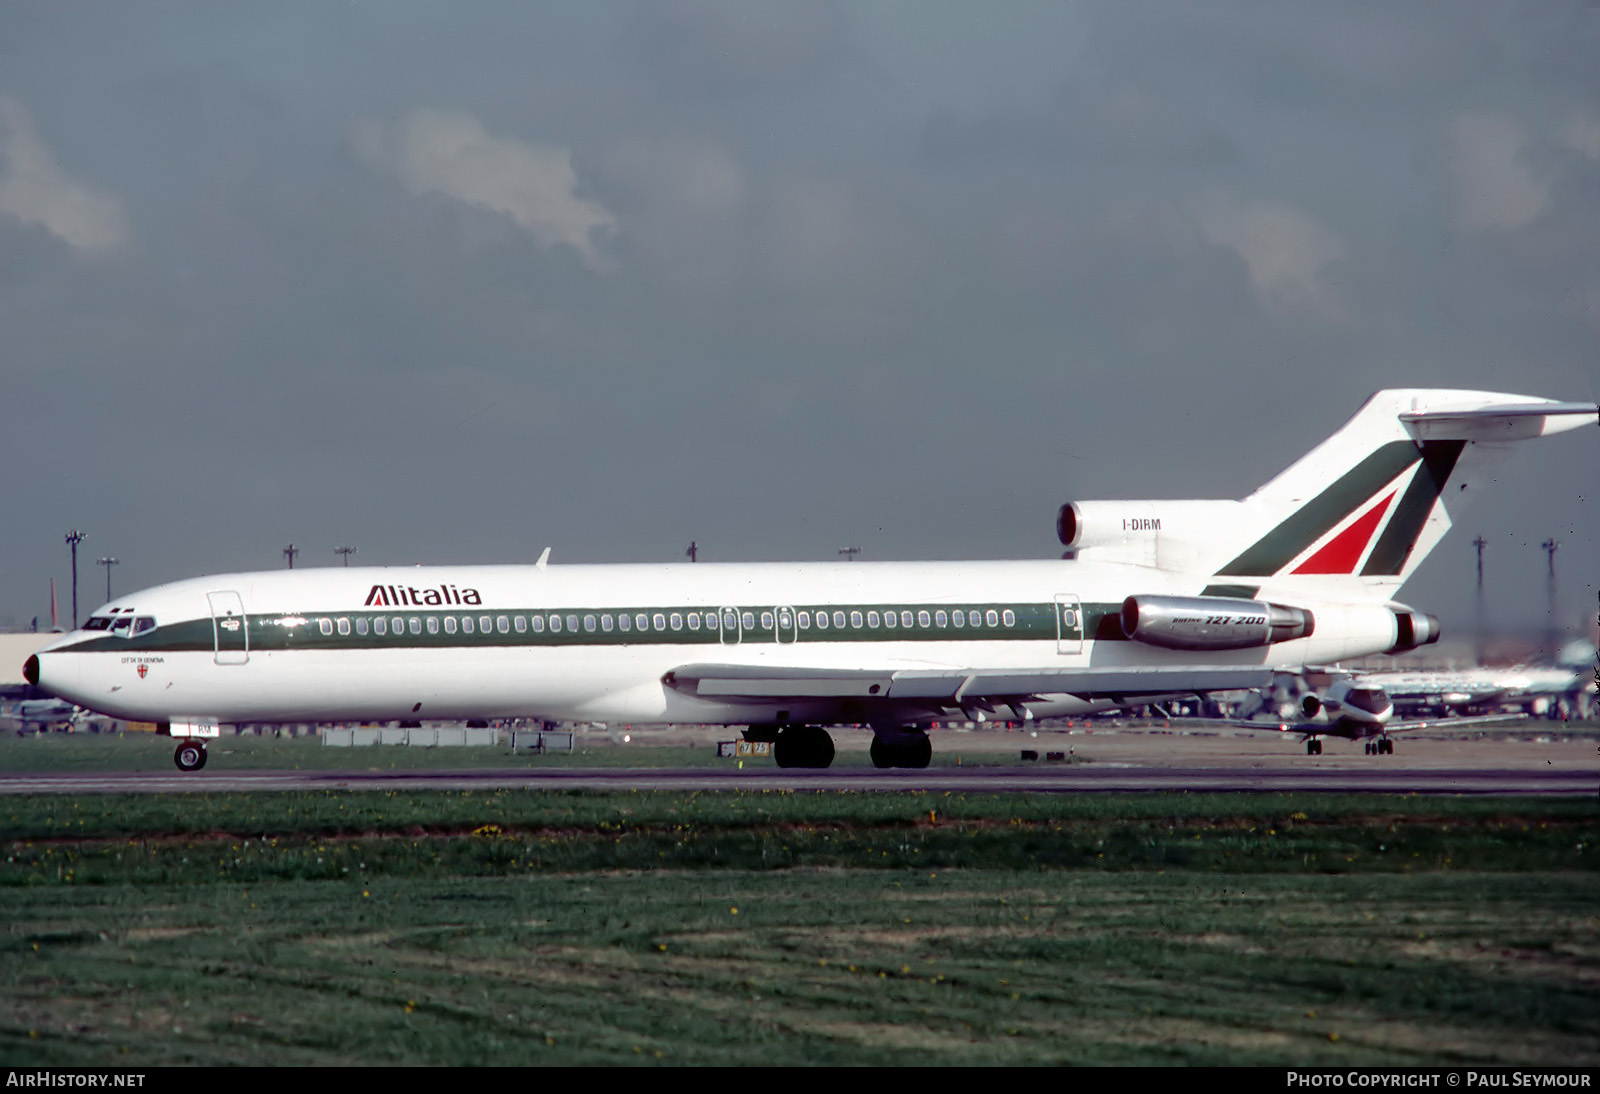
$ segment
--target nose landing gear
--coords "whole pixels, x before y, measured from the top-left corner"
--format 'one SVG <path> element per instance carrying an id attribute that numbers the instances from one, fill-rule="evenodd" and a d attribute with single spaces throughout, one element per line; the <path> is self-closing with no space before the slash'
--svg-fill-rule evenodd
<path id="1" fill-rule="evenodd" d="M 175 752 L 174 759 L 179 770 L 186 772 L 198 771 L 205 766 L 208 757 L 206 747 L 202 741 L 195 739 L 181 741 Z"/>

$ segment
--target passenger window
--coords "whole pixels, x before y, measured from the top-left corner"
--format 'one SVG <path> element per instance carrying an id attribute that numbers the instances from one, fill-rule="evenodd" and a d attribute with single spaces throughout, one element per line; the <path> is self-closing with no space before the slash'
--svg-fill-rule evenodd
<path id="1" fill-rule="evenodd" d="M 318 623 L 319 629 L 322 635 L 330 637 L 333 633 L 333 624 L 331 620 L 327 618 L 319 618 Z M 118 620 L 119 627 L 130 621 L 124 620 Z"/>
<path id="2" fill-rule="evenodd" d="M 491 632 L 493 623 L 491 617 L 483 615 L 478 618 L 479 630 L 483 633 L 487 634 Z"/>
<path id="3" fill-rule="evenodd" d="M 850 623 L 853 628 L 861 628 L 863 624 L 863 617 L 861 611 L 853 609 L 850 613 Z"/>
<path id="4" fill-rule="evenodd" d="M 663 632 L 666 628 L 666 619 L 664 613 L 655 613 L 653 616 L 653 622 L 655 630 Z"/>
<path id="5" fill-rule="evenodd" d="M 900 611 L 900 622 L 902 626 L 908 628 L 913 626 L 913 614 L 910 610 Z"/>
<path id="6" fill-rule="evenodd" d="M 794 614 L 790 608 L 781 608 L 778 613 L 778 624 L 780 628 L 786 631 L 791 630 L 794 626 Z"/>
<path id="7" fill-rule="evenodd" d="M 613 617 L 609 614 L 602 614 L 600 618 L 601 626 L 602 631 L 608 633 L 612 632 L 614 624 Z"/>
<path id="8" fill-rule="evenodd" d="M 461 625 L 463 633 L 468 634 L 475 634 L 475 626 L 473 618 L 469 616 L 463 616 L 461 620 Z"/>
<path id="9" fill-rule="evenodd" d="M 736 610 L 732 608 L 728 608 L 723 611 L 722 616 L 722 628 L 726 631 L 737 631 L 739 626 L 739 618 Z"/>
<path id="10" fill-rule="evenodd" d="M 350 620 L 346 617 L 340 617 L 337 621 L 337 629 L 340 636 L 347 636 L 351 634 L 351 629 Z"/>
<path id="11" fill-rule="evenodd" d="M 444 618 L 444 627 L 445 633 L 452 635 L 456 634 L 458 629 L 458 625 L 456 617 L 452 616 L 448 616 Z"/>
<path id="12" fill-rule="evenodd" d="M 409 617 L 408 624 L 408 629 L 412 635 L 420 635 L 421 631 L 421 622 L 420 617 Z"/>
<path id="13" fill-rule="evenodd" d="M 993 609 L 988 609 L 985 614 L 985 623 L 990 627 L 994 627 L 998 625 L 999 621 L 999 616 L 997 611 Z"/>
<path id="14" fill-rule="evenodd" d="M 1014 611 L 1010 609 L 1005 609 L 1002 614 L 1003 623 L 1007 627 L 1015 626 L 1016 618 Z"/>
<path id="15" fill-rule="evenodd" d="M 976 627 L 981 626 L 981 616 L 979 611 L 974 609 L 968 612 L 968 619 L 971 626 Z"/>
<path id="16" fill-rule="evenodd" d="M 701 628 L 701 614 L 698 612 L 692 612 L 687 614 L 687 624 L 689 629 L 696 632 Z"/>
<path id="17" fill-rule="evenodd" d="M 947 611 L 940 609 L 935 611 L 935 620 L 938 627 L 943 628 L 947 626 L 948 622 Z"/>
<path id="18" fill-rule="evenodd" d="M 870 610 L 867 614 L 867 623 L 868 627 L 875 629 L 879 626 L 880 621 L 879 614 L 876 610 Z"/>
<path id="19" fill-rule="evenodd" d="M 845 626 L 846 619 L 844 611 L 834 611 L 832 614 L 832 622 L 834 627 L 841 629 Z"/>
<path id="20" fill-rule="evenodd" d="M 683 621 L 681 613 L 673 612 L 670 617 L 670 626 L 673 631 L 678 631 L 682 629 Z"/>
<path id="21" fill-rule="evenodd" d="M 533 632 L 536 633 L 543 633 L 545 629 L 545 621 L 543 616 L 537 615 L 533 615 L 530 620 Z"/>
<path id="22" fill-rule="evenodd" d="M 437 634 L 439 631 L 439 618 L 430 616 L 425 621 L 428 634 Z"/>
<path id="23" fill-rule="evenodd" d="M 709 611 L 705 613 L 705 625 L 708 630 L 716 631 L 719 626 L 719 614 L 715 611 Z"/>
<path id="24" fill-rule="evenodd" d="M 366 636 L 369 631 L 369 625 L 368 620 L 364 617 L 358 617 L 355 621 L 355 625 L 356 633 L 361 636 Z"/>
<path id="25" fill-rule="evenodd" d="M 930 626 L 931 620 L 930 613 L 926 610 L 919 610 L 917 614 L 917 621 L 920 626 L 925 628 Z"/>
<path id="26" fill-rule="evenodd" d="M 891 610 L 884 613 L 883 618 L 884 626 L 891 628 L 897 626 L 897 617 L 896 612 Z"/>
<path id="27" fill-rule="evenodd" d="M 741 622 L 745 630 L 753 630 L 755 626 L 755 617 L 753 612 L 747 610 L 742 613 Z"/>
<path id="28" fill-rule="evenodd" d="M 649 630 L 649 617 L 644 613 L 637 613 L 635 616 L 635 624 L 638 631 L 643 632 Z"/>
<path id="29" fill-rule="evenodd" d="M 575 632 L 578 630 L 579 622 L 577 614 L 567 614 L 565 618 L 566 629 L 570 632 Z"/>
<path id="30" fill-rule="evenodd" d="M 552 614 L 549 618 L 549 628 L 552 633 L 559 633 L 562 629 L 562 617 L 556 614 Z"/>
<path id="31" fill-rule="evenodd" d="M 966 618 L 964 612 L 957 610 L 952 613 L 952 622 L 956 628 L 960 628 L 964 627 L 966 623 Z"/>
<path id="32" fill-rule="evenodd" d="M 619 613 L 617 619 L 619 630 L 623 632 L 629 632 L 631 629 L 631 617 L 625 613 Z"/>
<path id="33" fill-rule="evenodd" d="M 513 622 L 515 631 L 520 634 L 526 633 L 527 629 L 527 618 L 520 615 L 513 618 Z"/>
<path id="34" fill-rule="evenodd" d="M 373 623 L 374 633 L 378 636 L 386 636 L 387 632 L 387 622 L 386 617 L 374 617 Z"/>
<path id="35" fill-rule="evenodd" d="M 585 614 L 583 618 L 583 628 L 585 632 L 593 633 L 596 629 L 597 623 L 596 616 L 592 614 Z"/>
<path id="36" fill-rule="evenodd" d="M 801 610 L 797 615 L 798 628 L 803 629 L 809 629 L 810 625 L 810 615 L 808 611 Z"/>
<path id="37" fill-rule="evenodd" d="M 764 630 L 771 630 L 774 626 L 774 614 L 769 610 L 763 610 L 761 614 L 761 625 Z"/>

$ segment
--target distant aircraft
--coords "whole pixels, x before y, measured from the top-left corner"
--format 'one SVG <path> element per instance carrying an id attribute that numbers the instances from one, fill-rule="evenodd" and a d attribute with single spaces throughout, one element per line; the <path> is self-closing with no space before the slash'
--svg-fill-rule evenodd
<path id="1" fill-rule="evenodd" d="M 1366 679 L 1387 691 L 1400 713 L 1436 717 L 1497 711 L 1513 706 L 1529 714 L 1586 718 L 1594 699 L 1592 661 L 1583 667 L 1539 667 L 1479 668 L 1457 671 L 1399 671 L 1368 674 Z"/>
<path id="2" fill-rule="evenodd" d="M 1005 709 L 1024 721 L 1203 693 L 1267 686 L 1277 671 L 1430 644 L 1439 637 L 1437 620 L 1392 599 L 1451 524 L 1449 511 L 1474 494 L 1513 443 L 1600 421 L 1600 406 L 1486 392 L 1408 389 L 1377 392 L 1342 429 L 1243 500 L 1087 501 L 1062 505 L 1056 527 L 1069 558 L 1035 561 L 547 566 L 301 569 L 209 576 L 130 593 L 96 610 L 83 628 L 38 652 L 24 666 L 27 681 L 98 712 L 157 724 L 183 740 L 175 760 L 186 771 L 205 764 L 204 741 L 228 723 L 534 718 L 593 722 L 743 724 L 748 739 L 771 741 L 780 767 L 828 767 L 835 753 L 826 725 L 863 722 L 873 728 L 872 758 L 879 766 L 926 767 L 931 756 L 928 725 L 956 715 L 980 722 Z M 1160 438 L 1179 458 L 1193 459 L 1205 444 L 1205 433 Z"/>
<path id="3" fill-rule="evenodd" d="M 62 726 L 75 726 L 81 724 L 87 719 L 89 712 L 70 702 L 59 699 L 27 700 L 16 703 L 6 715 L 19 723 L 18 731 L 23 733 L 44 731 Z"/>
<path id="4" fill-rule="evenodd" d="M 1388 734 L 1442 725 L 1454 727 L 1520 720 L 1520 715 L 1424 721 L 1393 721 L 1396 707 L 1390 696 L 1366 675 L 1335 680 L 1321 694 L 1307 694 L 1301 701 L 1302 721 L 1278 724 L 1241 720 L 1225 720 L 1226 724 L 1244 728 L 1304 734 L 1309 756 L 1322 753 L 1322 736 L 1366 741 L 1366 752 L 1373 755 L 1393 754 L 1394 744 Z"/>

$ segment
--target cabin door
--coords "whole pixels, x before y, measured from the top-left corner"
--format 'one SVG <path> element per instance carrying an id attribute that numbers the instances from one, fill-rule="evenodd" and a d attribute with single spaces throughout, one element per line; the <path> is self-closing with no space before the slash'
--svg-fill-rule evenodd
<path id="1" fill-rule="evenodd" d="M 1083 627 L 1083 619 L 1081 606 L 1075 594 L 1056 594 L 1054 608 L 1057 633 L 1057 654 L 1078 654 L 1082 653 Z"/>
<path id="2" fill-rule="evenodd" d="M 244 664 L 248 662 L 249 645 L 247 620 L 240 595 L 234 591 L 216 591 L 207 594 L 213 620 L 215 663 L 222 665 Z"/>

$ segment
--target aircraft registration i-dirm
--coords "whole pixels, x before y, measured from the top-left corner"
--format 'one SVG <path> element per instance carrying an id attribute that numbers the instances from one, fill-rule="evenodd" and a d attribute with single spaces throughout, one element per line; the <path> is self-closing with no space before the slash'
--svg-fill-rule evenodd
<path id="1" fill-rule="evenodd" d="M 1331 438 L 1241 500 L 1087 501 L 1062 505 L 1057 521 L 1066 556 L 1042 561 L 548 566 L 517 566 L 315 569 L 219 575 L 167 584 L 117 598 L 24 665 L 28 682 L 104 715 L 154 722 L 177 738 L 180 769 L 204 766 L 204 743 L 222 724 L 532 717 L 561 720 L 745 725 L 747 738 L 773 741 L 780 766 L 828 767 L 835 752 L 826 725 L 870 724 L 877 765 L 927 766 L 930 722 L 956 714 L 980 721 L 1002 711 L 1024 720 L 1267 684 L 1275 672 L 1435 642 L 1438 622 L 1394 597 L 1511 444 L 1600 421 L 1600 406 L 1496 393 L 1408 388 L 1378 392 Z"/>

